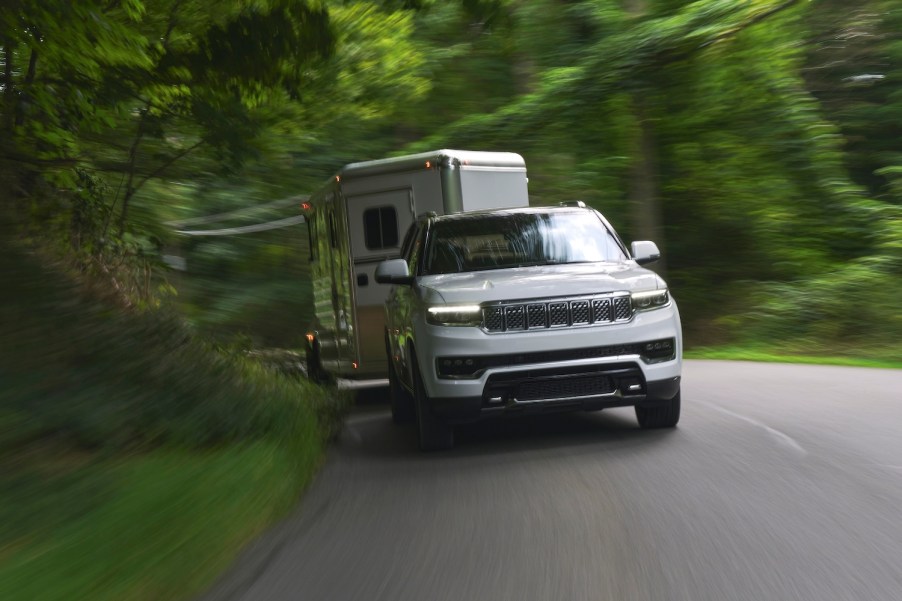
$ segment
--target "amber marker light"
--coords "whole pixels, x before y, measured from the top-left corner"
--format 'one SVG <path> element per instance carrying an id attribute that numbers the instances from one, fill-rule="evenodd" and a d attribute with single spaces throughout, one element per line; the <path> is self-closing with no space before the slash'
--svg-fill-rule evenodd
<path id="1" fill-rule="evenodd" d="M 309 343 L 313 343 L 315 337 L 313 333 L 307 333 L 306 336 L 306 338 Z"/>
<path id="2" fill-rule="evenodd" d="M 430 161 L 426 161 L 425 164 L 425 168 L 427 169 L 431 168 L 431 163 Z"/>

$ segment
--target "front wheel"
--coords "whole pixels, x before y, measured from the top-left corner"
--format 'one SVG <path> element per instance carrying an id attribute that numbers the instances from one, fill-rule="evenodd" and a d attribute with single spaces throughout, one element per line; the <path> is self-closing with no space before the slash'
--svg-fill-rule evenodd
<path id="1" fill-rule="evenodd" d="M 667 428 L 671 428 L 676 426 L 680 418 L 681 398 L 680 390 L 677 394 L 670 400 L 662 404 L 648 407 L 644 407 L 637 405 L 635 409 L 637 420 L 641 428 L 648 429 Z"/>
<path id="2" fill-rule="evenodd" d="M 423 384 L 415 354 L 411 350 L 411 366 L 414 389 L 414 403 L 416 411 L 419 439 L 419 446 L 422 451 L 432 451 L 448 449 L 454 447 L 454 431 L 453 427 L 441 421 L 433 413 L 430 401 Z"/>
<path id="3" fill-rule="evenodd" d="M 388 369 L 389 390 L 392 420 L 397 424 L 409 423 L 414 420 L 415 414 L 414 402 L 409 392 L 401 385 L 394 368 L 392 356 L 388 340 L 386 335 L 386 350 L 389 364 Z"/>

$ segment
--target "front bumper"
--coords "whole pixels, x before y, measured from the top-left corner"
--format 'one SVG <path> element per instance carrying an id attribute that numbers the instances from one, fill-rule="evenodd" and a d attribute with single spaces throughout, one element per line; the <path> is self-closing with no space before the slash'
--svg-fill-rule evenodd
<path id="1" fill-rule="evenodd" d="M 652 311 L 639 312 L 627 323 L 594 327 L 491 334 L 469 327 L 445 327 L 420 324 L 416 333 L 418 362 L 422 369 L 423 384 L 437 414 L 450 421 L 468 421 L 501 414 L 591 409 L 642 404 L 671 399 L 679 389 L 682 359 L 682 338 L 678 310 L 674 304 Z M 547 357 L 551 360 L 488 367 L 472 379 L 456 379 L 438 376 L 435 357 L 489 357 L 513 354 L 528 358 Z M 579 349 L 596 349 L 600 347 L 635 349 L 636 344 L 669 338 L 674 340 L 674 359 L 650 362 L 635 352 L 600 357 L 572 358 L 580 355 Z M 553 398 L 542 399 L 541 386 L 554 389 Z M 554 359 L 562 356 L 569 357 L 561 362 Z"/>

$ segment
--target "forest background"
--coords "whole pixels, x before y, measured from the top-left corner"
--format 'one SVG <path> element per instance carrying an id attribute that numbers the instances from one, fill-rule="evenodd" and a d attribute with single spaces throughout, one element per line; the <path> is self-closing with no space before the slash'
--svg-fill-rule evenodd
<path id="1" fill-rule="evenodd" d="M 902 365 L 902 5 L 896 0 L 472 0 L 440 3 L 430 0 L 1 0 L 0 5 L 0 443 L 0 598 L 147 600 L 190 598 L 209 586 L 243 546 L 295 505 L 340 425 L 347 398 L 260 364 L 251 349 L 299 349 L 312 311 L 306 229 L 299 219 L 301 200 L 348 162 L 443 148 L 518 152 L 526 159 L 533 205 L 580 199 L 604 212 L 625 240 L 654 239 L 665 253 L 659 268 L 679 301 L 687 347 L 710 356 L 716 351 L 849 357 Z"/>
<path id="2" fill-rule="evenodd" d="M 318 2 L 294 0 L 53 0 L 37 3 L 15 0 L 0 16 L 2 139 L 5 203 L 33 233 L 54 241 L 86 270 L 109 270 L 127 257 L 131 270 L 117 272 L 118 284 L 152 303 L 173 294 L 191 321 L 209 333 L 254 346 L 298 347 L 311 311 L 304 224 L 240 235 L 190 236 L 175 232 L 219 230 L 287 219 L 298 214 L 298 200 L 348 162 L 436 148 L 514 151 L 526 157 L 533 205 L 580 199 L 603 211 L 627 239 L 654 239 L 664 251 L 662 270 L 681 305 L 688 345 L 762 344 L 800 352 L 900 357 L 902 266 L 902 9 L 891 0 L 864 0 L 853 5 L 837 0 L 513 0 Z M 167 268 L 163 255 L 184 258 L 186 272 Z"/>

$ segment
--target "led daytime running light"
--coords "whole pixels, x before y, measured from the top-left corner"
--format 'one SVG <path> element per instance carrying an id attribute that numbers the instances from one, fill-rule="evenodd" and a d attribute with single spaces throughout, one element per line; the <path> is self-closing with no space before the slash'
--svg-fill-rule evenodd
<path id="1" fill-rule="evenodd" d="M 427 321 L 435 325 L 456 326 L 478 326 L 482 320 L 482 314 L 480 305 L 440 305 L 427 308 Z"/>
<path id="2" fill-rule="evenodd" d="M 664 289 L 631 293 L 632 305 L 637 310 L 646 310 L 658 308 L 667 305 L 670 300 L 668 290 Z"/>

